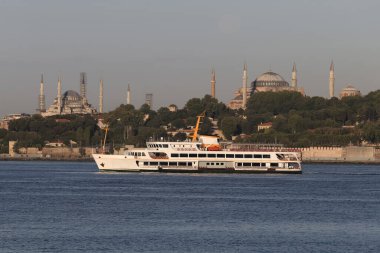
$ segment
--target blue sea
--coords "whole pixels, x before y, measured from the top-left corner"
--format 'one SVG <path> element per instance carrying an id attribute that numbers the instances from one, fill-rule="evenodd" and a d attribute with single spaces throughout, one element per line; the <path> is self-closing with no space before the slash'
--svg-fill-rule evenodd
<path id="1" fill-rule="evenodd" d="M 229 252 L 380 252 L 380 165 L 349 165 L 305 164 L 303 175 L 235 174 L 167 174 L 145 173 L 99 173 L 94 163 L 58 162 L 16 162 L 0 161 L 0 252 Z"/>

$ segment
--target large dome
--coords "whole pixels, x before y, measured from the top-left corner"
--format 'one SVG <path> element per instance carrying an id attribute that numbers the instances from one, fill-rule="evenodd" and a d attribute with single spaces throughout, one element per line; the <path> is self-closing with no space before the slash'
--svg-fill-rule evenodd
<path id="1" fill-rule="evenodd" d="M 63 99 L 67 101 L 79 101 L 81 100 L 81 96 L 75 91 L 71 90 L 66 91 L 63 95 Z"/>
<path id="2" fill-rule="evenodd" d="M 274 87 L 272 86 L 278 87 L 280 86 L 284 87 L 284 86 L 288 87 L 289 85 L 289 83 L 285 81 L 283 77 L 280 75 L 276 73 L 270 71 L 262 74 L 258 77 L 257 77 L 255 81 L 252 82 L 253 87 Z"/>

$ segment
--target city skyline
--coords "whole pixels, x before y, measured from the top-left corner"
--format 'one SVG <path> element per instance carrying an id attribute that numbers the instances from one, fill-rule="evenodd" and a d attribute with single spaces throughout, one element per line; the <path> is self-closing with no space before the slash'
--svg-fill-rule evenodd
<path id="1" fill-rule="evenodd" d="M 380 66 L 378 52 L 379 29 L 376 25 L 379 20 L 376 11 L 380 4 L 375 1 L 369 1 L 365 4 L 353 1 L 289 1 L 283 2 L 265 1 L 201 1 L 184 2 L 168 1 L 80 1 L 53 2 L 39 0 L 31 1 L 1 1 L 0 23 L 3 33 L 0 51 L 0 83 L 2 90 L 0 97 L 0 116 L 17 112 L 34 113 L 37 108 L 41 72 L 44 76 L 46 105 L 50 105 L 55 97 L 57 76 L 61 76 L 63 90 L 78 90 L 80 72 L 86 72 L 88 76 L 87 98 L 98 109 L 99 80 L 104 79 L 104 112 L 110 111 L 124 102 L 129 82 L 133 90 L 132 103 L 139 108 L 144 102 L 146 93 L 154 93 L 154 109 L 174 103 L 181 108 L 191 98 L 210 94 L 210 70 L 215 67 L 216 77 L 216 98 L 227 104 L 233 97 L 234 91 L 242 85 L 241 76 L 242 66 L 246 61 L 248 68 L 248 85 L 261 74 L 271 69 L 290 82 L 293 62 L 297 65 L 298 85 L 304 87 L 306 95 L 329 97 L 329 66 L 333 59 L 335 70 L 335 96 L 350 83 L 364 94 L 379 88 L 380 79 L 375 73 Z"/>

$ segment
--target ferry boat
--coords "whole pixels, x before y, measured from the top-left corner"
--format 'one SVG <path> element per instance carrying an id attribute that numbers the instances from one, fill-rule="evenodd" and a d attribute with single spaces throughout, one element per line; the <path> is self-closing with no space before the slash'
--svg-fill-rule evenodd
<path id="1" fill-rule="evenodd" d="M 197 124 L 195 128 L 192 140 L 179 142 L 159 140 L 160 141 L 151 140 L 146 143 L 147 148 L 136 148 L 125 151 L 123 155 L 103 154 L 93 154 L 93 157 L 100 171 L 153 172 L 227 172 L 250 173 L 285 173 L 298 174 L 302 173 L 300 154 L 297 150 L 286 149 L 278 145 L 236 144 L 219 142 L 217 137 L 197 135 L 199 125 L 201 116 L 198 116 Z"/>

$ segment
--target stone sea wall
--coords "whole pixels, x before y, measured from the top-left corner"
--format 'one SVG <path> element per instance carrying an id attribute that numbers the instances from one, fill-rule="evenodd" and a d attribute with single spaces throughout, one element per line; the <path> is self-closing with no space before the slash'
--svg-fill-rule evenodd
<path id="1" fill-rule="evenodd" d="M 300 150 L 302 154 L 302 160 L 306 162 L 358 162 L 365 163 L 380 162 L 380 147 L 356 146 L 349 146 L 345 147 L 317 147 L 301 148 Z"/>

